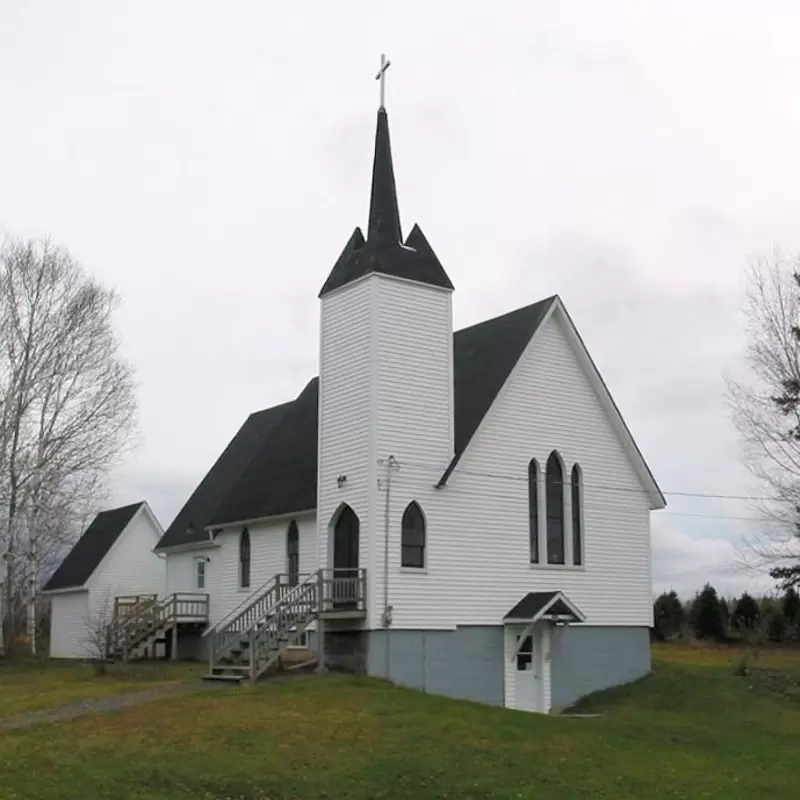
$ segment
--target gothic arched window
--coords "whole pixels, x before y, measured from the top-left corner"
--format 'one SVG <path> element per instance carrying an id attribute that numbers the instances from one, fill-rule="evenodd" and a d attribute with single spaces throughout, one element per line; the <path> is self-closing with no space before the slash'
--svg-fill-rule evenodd
<path id="1" fill-rule="evenodd" d="M 538 517 L 539 495 L 538 481 L 539 479 L 539 466 L 537 460 L 533 459 L 529 462 L 528 472 L 529 494 L 529 533 L 530 563 L 539 563 L 539 526 Z"/>
<path id="2" fill-rule="evenodd" d="M 250 535 L 248 529 L 244 528 L 240 534 L 239 549 L 239 582 L 240 588 L 250 588 L 251 547 L 250 542 Z"/>
<path id="3" fill-rule="evenodd" d="M 300 570 L 299 557 L 299 533 L 296 521 L 292 520 L 288 528 L 286 540 L 287 566 L 287 571 L 290 585 L 295 586 L 299 581 L 299 574 Z"/>
<path id="4" fill-rule="evenodd" d="M 546 470 L 546 490 L 547 556 L 548 564 L 565 564 L 564 500 L 564 471 L 561 459 L 557 452 L 553 451 L 548 458 Z"/>
<path id="5" fill-rule="evenodd" d="M 416 502 L 411 502 L 405 510 L 402 519 L 401 550 L 401 567 L 424 568 L 425 564 L 426 529 L 424 516 L 420 507 Z"/>
<path id="6" fill-rule="evenodd" d="M 571 476 L 571 505 L 572 527 L 573 555 L 573 563 L 578 566 L 582 565 L 583 499 L 583 490 L 582 471 L 579 465 L 575 464 L 572 469 Z"/>

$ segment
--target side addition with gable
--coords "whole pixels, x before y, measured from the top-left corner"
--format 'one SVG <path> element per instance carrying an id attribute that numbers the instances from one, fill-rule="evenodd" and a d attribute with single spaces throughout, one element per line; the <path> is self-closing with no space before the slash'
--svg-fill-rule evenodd
<path id="1" fill-rule="evenodd" d="M 99 513 L 70 551 L 42 590 L 51 600 L 50 656 L 56 658 L 82 658 L 97 657 L 91 629 L 103 618 L 110 619 L 116 597 L 130 595 L 162 595 L 166 587 L 166 564 L 153 551 L 164 531 L 146 502 L 142 502 Z"/>

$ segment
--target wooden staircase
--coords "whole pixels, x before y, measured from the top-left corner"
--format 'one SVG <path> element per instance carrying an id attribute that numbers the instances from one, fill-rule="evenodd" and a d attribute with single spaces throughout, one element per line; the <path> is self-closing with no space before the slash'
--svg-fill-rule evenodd
<path id="1" fill-rule="evenodd" d="M 286 648 L 297 643 L 311 623 L 317 621 L 317 639 L 324 637 L 324 619 L 341 617 L 364 617 L 366 610 L 366 571 L 361 569 L 343 570 L 322 569 L 309 575 L 301 576 L 278 574 L 257 590 L 242 604 L 204 634 L 209 640 L 209 672 L 205 679 L 238 682 L 246 680 L 254 683 L 276 664 Z M 318 650 L 324 649 L 324 643 L 318 642 Z"/>
<path id="2" fill-rule="evenodd" d="M 108 659 L 126 661 L 149 654 L 157 642 L 163 641 L 171 651 L 172 659 L 177 658 L 177 642 L 179 627 L 204 625 L 208 623 L 209 595 L 199 593 L 173 593 L 160 600 L 157 595 L 144 595 L 116 597 L 112 620 L 108 630 L 106 652 Z"/>

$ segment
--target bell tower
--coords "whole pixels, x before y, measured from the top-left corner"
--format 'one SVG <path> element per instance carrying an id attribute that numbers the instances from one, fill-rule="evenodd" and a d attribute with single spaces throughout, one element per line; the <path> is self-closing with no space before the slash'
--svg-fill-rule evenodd
<path id="1" fill-rule="evenodd" d="M 453 454 L 452 282 L 417 224 L 403 240 L 387 119 L 382 91 L 377 117 L 367 235 L 356 226 L 321 290 L 318 482 L 320 567 L 366 567 L 374 576 L 382 572 L 384 534 L 400 520 L 388 520 L 382 484 L 390 458 L 399 465 L 429 465 L 429 480 L 415 489 L 414 481 L 398 482 L 391 505 L 404 500 L 397 494 L 408 493 L 411 502 L 420 491 L 432 491 L 434 473 L 445 469 Z M 369 627 L 377 627 L 374 616 L 380 609 L 370 588 Z M 378 76 L 383 84 L 388 63 L 384 59 Z M 345 553 L 352 563 L 344 566 Z M 379 580 L 368 584 L 378 589 Z"/>

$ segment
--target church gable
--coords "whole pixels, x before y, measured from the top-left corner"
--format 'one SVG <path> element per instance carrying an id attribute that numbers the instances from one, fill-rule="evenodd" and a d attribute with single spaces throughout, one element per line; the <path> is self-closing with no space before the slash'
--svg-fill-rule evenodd
<path id="1" fill-rule="evenodd" d="M 461 461 L 473 469 L 494 450 L 507 453 L 506 462 L 511 472 L 536 457 L 542 464 L 552 450 L 558 450 L 567 461 L 585 461 L 587 452 L 607 484 L 631 489 L 638 485 L 646 494 L 652 509 L 663 508 L 666 503 L 628 428 L 561 301 L 556 296 L 499 391 L 489 410 L 479 421 L 479 425 Z"/>

